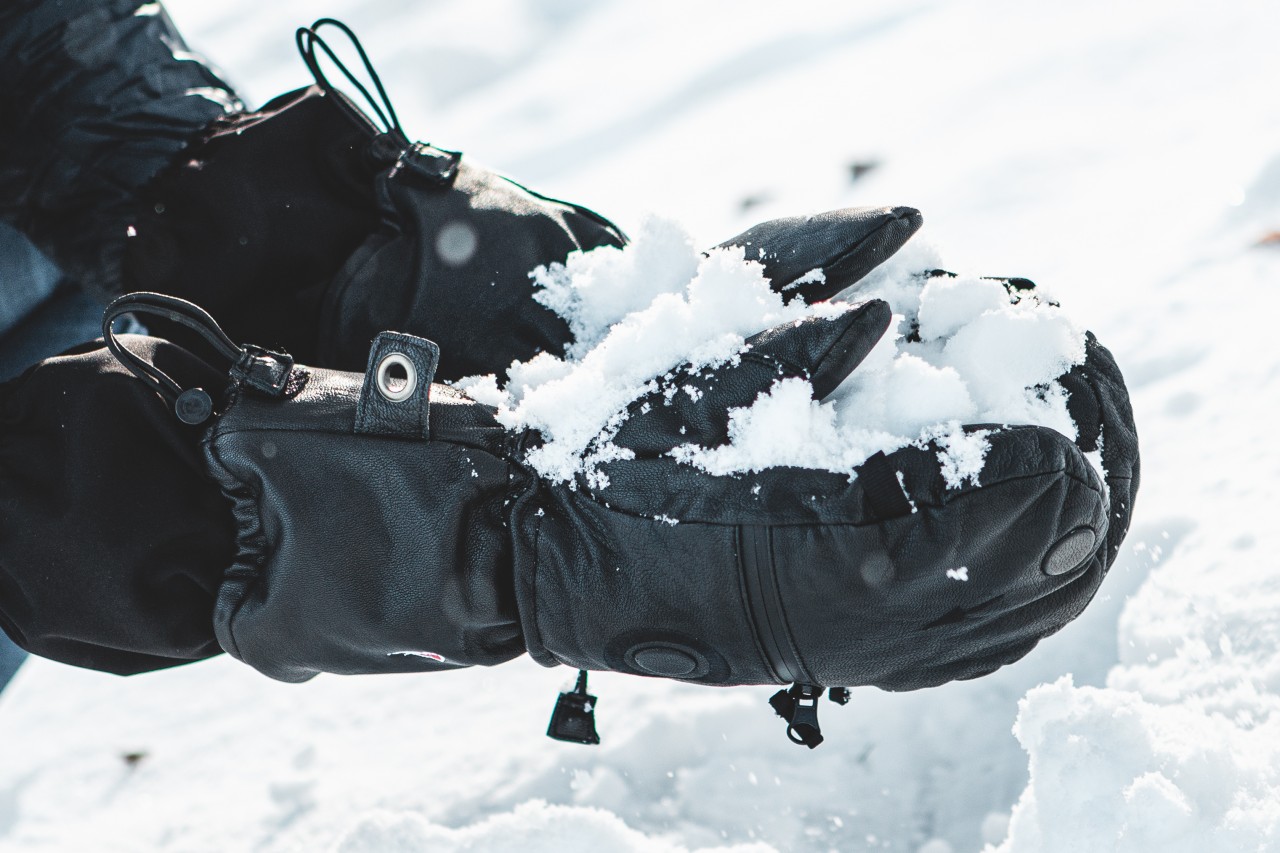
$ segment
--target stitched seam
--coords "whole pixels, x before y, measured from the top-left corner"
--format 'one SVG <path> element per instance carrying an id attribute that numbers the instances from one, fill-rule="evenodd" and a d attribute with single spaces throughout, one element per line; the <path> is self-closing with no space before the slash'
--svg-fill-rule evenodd
<path id="1" fill-rule="evenodd" d="M 751 636 L 764 670 L 771 675 L 775 683 L 785 683 L 772 664 L 765 649 L 761 635 L 762 629 L 758 623 L 751 605 L 750 595 L 746 573 L 754 569 L 746 565 L 744 541 L 747 534 L 745 525 L 738 525 L 736 532 L 737 556 L 740 603 L 746 622 L 751 628 Z"/>
<path id="2" fill-rule="evenodd" d="M 798 674 L 804 677 L 807 683 L 814 683 L 812 674 L 801 656 L 790 625 L 787 613 L 786 602 L 778 575 L 778 565 L 774 555 L 774 541 L 771 528 L 765 527 L 768 548 L 769 570 L 769 580 L 773 585 L 777 596 L 778 612 L 781 620 L 784 638 L 790 649 L 791 655 L 801 671 Z"/>

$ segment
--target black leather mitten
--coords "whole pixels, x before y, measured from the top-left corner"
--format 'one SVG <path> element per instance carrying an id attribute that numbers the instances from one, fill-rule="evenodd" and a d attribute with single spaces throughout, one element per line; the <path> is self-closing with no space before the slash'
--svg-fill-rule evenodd
<path id="1" fill-rule="evenodd" d="M 1098 587 L 1108 559 L 1107 505 L 1102 483 L 1074 443 L 1048 428 L 987 426 L 990 447 L 976 482 L 948 486 L 934 445 L 914 446 L 866 460 L 854 477 L 812 469 L 770 468 L 745 476 L 715 476 L 669 455 L 680 444 L 723 444 L 728 408 L 747 405 L 781 379 L 804 378 L 824 397 L 858 366 L 890 323 L 888 305 L 873 301 L 755 335 L 739 358 L 712 368 L 673 370 L 585 453 L 605 460 L 562 482 L 539 476 L 528 455 L 543 441 L 537 433 L 504 429 L 491 409 L 433 380 L 439 349 L 430 341 L 398 333 L 379 334 L 363 374 L 296 366 L 288 356 L 231 344 L 200 309 L 167 296 L 138 295 L 118 300 L 106 317 L 138 310 L 192 327 L 232 365 L 222 378 L 183 350 L 153 339 L 107 336 L 130 378 L 96 346 L 47 362 L 0 390 L 4 415 L 0 608 L 4 629 L 29 650 L 77 664 L 125 673 L 170 665 L 223 649 L 274 678 L 298 682 L 318 673 L 419 672 L 502 662 L 527 650 L 540 662 L 713 684 L 792 684 L 774 702 L 808 746 L 820 740 L 795 711 L 825 687 L 859 685 L 908 690 L 981 675 L 1018 658 L 1078 614 Z"/>
<path id="2" fill-rule="evenodd" d="M 305 363 L 359 371 L 375 334 L 391 328 L 435 340 L 442 350 L 438 376 L 443 380 L 505 370 L 513 360 L 527 360 L 543 350 L 559 355 L 574 338 L 564 319 L 537 301 L 530 272 L 580 251 L 626 243 L 618 227 L 586 207 L 551 199 L 473 163 L 458 152 L 409 140 L 366 57 L 367 71 L 382 99 L 367 97 L 373 120 L 325 78 L 315 51 L 329 48 L 314 32 L 329 26 L 345 32 L 364 56 L 353 34 L 339 23 L 327 19 L 300 33 L 300 47 L 317 85 L 279 97 L 256 112 L 233 115 L 215 123 L 146 192 L 128 244 L 122 289 L 165 292 L 197 302 L 218 317 L 234 338 L 283 348 Z M 730 241 L 764 264 L 775 290 L 820 299 L 852 284 L 898 249 L 921 225 L 920 215 L 909 207 L 853 209 L 761 224 Z M 818 267 L 826 269 L 826 281 L 793 284 Z M 158 331 L 174 333 L 160 321 Z"/>
<path id="3" fill-rule="evenodd" d="M 742 476 L 716 477 L 674 458 L 669 451 L 688 443 L 714 448 L 728 441 L 725 410 L 749 404 L 781 377 L 806 376 L 821 400 L 853 370 L 890 322 L 886 303 L 871 301 L 834 320 L 813 319 L 756 335 L 739 363 L 710 370 L 678 371 L 631 405 L 621 429 L 598 438 L 635 455 L 600 464 L 597 475 L 579 477 L 571 488 L 544 486 L 517 511 L 517 573 L 530 652 L 538 661 L 718 683 L 795 683 L 811 685 L 870 685 L 902 691 L 980 675 L 1019 658 L 1079 613 L 1098 587 L 1104 568 L 1098 556 L 1107 528 L 1104 494 L 1097 476 L 1071 441 L 1047 428 L 988 426 L 990 447 L 976 485 L 947 486 L 936 446 L 910 447 L 865 461 L 855 478 L 819 470 L 777 467 Z"/>
<path id="4" fill-rule="evenodd" d="M 598 437 L 627 452 L 570 482 L 549 482 L 526 462 L 538 434 L 504 430 L 490 409 L 432 381 L 437 348 L 422 339 L 388 332 L 376 341 L 365 375 L 301 368 L 263 352 L 237 355 L 239 381 L 204 437 L 208 468 L 234 506 L 238 553 L 220 588 L 214 623 L 222 648 L 274 677 L 297 681 L 318 672 L 423 671 L 506 659 L 526 648 L 540 661 L 721 684 L 796 682 L 909 689 L 979 675 L 1017 658 L 1080 611 L 1102 576 L 1099 552 L 1108 530 L 1102 485 L 1072 441 L 1037 426 L 994 428 L 979 484 L 948 488 L 934 447 L 910 448 L 866 463 L 857 476 L 782 467 L 743 477 L 716 477 L 665 454 L 679 443 L 722 444 L 727 407 L 747 404 L 781 377 L 806 377 L 823 396 L 857 366 L 890 322 L 887 304 L 872 300 L 831 319 L 813 319 L 760 333 L 737 361 L 669 381 L 701 383 L 702 394 L 674 395 L 671 407 L 637 401 L 622 428 Z M 964 567 L 969 580 L 960 583 L 947 572 Z"/>

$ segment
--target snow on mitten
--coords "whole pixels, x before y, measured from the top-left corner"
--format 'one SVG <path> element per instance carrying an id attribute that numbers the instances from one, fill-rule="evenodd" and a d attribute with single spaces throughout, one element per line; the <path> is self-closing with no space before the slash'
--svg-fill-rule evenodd
<path id="1" fill-rule="evenodd" d="M 718 476 L 679 459 L 679 447 L 723 445 L 730 410 L 792 382 L 823 398 L 857 368 L 887 328 L 891 311 L 879 300 L 841 307 L 753 335 L 737 356 L 711 366 L 668 371 L 595 437 L 571 478 L 547 477 L 531 462 L 545 446 L 537 431 L 503 427 L 492 409 L 433 379 L 439 349 L 430 341 L 398 333 L 379 334 L 363 374 L 299 367 L 287 355 L 232 344 L 206 313 L 184 301 L 152 293 L 118 299 L 107 314 L 106 346 L 47 361 L 5 391 L 4 492 L 14 517 L 44 535 L 4 537 L 0 600 L 5 630 L 32 651 L 84 666 L 134 672 L 206 656 L 219 647 L 274 678 L 298 682 L 319 673 L 429 672 L 508 660 L 528 650 L 541 664 L 612 670 L 710 685 L 793 684 L 775 699 L 802 743 L 821 740 L 795 710 L 829 687 L 861 685 L 910 690 L 979 675 L 1017 659 L 1080 612 L 1103 576 L 1107 515 L 1102 483 L 1077 446 L 1054 430 L 1036 426 L 976 427 L 990 445 L 978 478 L 957 485 L 943 468 L 939 446 L 916 445 L 864 461 L 855 476 L 787 465 L 736 476 Z M 26 458 L 70 460 L 61 467 L 70 489 L 108 461 L 171 472 L 105 517 L 98 506 L 40 500 Z M 231 365 L 223 378 L 178 347 L 149 338 L 114 336 L 108 323 L 124 311 L 161 316 L 192 329 Z M 154 543 L 159 518 L 165 547 L 118 551 L 120 569 L 107 572 L 89 554 L 119 541 Z M 146 445 L 129 454 L 93 452 L 96 431 L 115 440 L 122 431 Z M 132 468 L 105 472 L 126 483 Z"/>
<path id="2" fill-rule="evenodd" d="M 629 406 L 621 424 L 602 433 L 587 455 L 600 460 L 563 486 L 546 486 L 516 504 L 516 575 L 529 651 L 538 661 L 719 684 L 764 683 L 914 689 L 981 675 L 1024 656 L 1040 639 L 1079 615 L 1104 574 L 1099 552 L 1108 528 L 1102 484 L 1078 447 L 1056 431 L 1038 426 L 974 426 L 990 446 L 979 471 L 960 485 L 942 469 L 942 448 L 933 443 L 874 456 L 857 468 L 857 477 L 800 467 L 770 467 L 750 474 L 715 476 L 680 459 L 682 447 L 714 448 L 728 442 L 727 414 L 787 380 L 804 379 L 820 401 L 853 372 L 890 323 L 888 305 L 875 299 L 833 318 L 811 318 L 754 336 L 740 359 L 712 369 L 675 370 Z"/>

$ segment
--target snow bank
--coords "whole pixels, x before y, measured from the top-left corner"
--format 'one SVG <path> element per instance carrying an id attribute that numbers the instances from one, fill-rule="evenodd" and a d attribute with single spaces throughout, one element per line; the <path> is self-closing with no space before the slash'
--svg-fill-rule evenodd
<path id="1" fill-rule="evenodd" d="M 685 846 L 652 838 L 629 828 L 613 813 L 595 808 L 552 806 L 538 800 L 530 800 L 515 808 L 512 812 L 496 815 L 482 822 L 458 829 L 439 826 L 416 814 L 400 812 L 381 812 L 365 815 L 335 844 L 331 853 L 385 853 L 390 850 L 405 853 L 506 853 L 516 849 L 528 853 L 690 853 Z M 720 853 L 767 853 L 774 848 L 758 843 L 715 848 Z"/>
<path id="2" fill-rule="evenodd" d="M 799 378 L 780 380 L 748 406 L 728 412 L 730 443 L 710 449 L 689 443 L 673 450 L 675 459 L 723 476 L 785 465 L 849 473 L 877 451 L 890 452 L 910 444 L 936 443 L 949 485 L 976 482 L 988 445 L 985 431 L 963 432 L 963 423 L 1039 424 L 1076 437 L 1058 377 L 1084 358 L 1084 333 L 1057 307 L 1032 292 L 1009 291 L 1000 281 L 928 273 L 938 267 L 936 252 L 917 241 L 843 296 L 847 300 L 886 299 L 897 321 L 864 362 L 827 400 L 816 401 L 809 381 Z M 796 299 L 786 305 L 764 277 L 764 268 L 739 248 L 717 249 L 700 256 L 691 237 L 672 221 L 650 216 L 627 249 L 601 248 L 534 271 L 538 300 L 564 317 L 577 337 L 562 359 L 546 354 L 511 365 L 502 384 L 493 376 L 465 378 L 458 386 L 499 409 L 499 419 L 510 428 L 536 428 L 549 440 L 528 459 L 548 479 L 566 481 L 606 459 L 626 458 L 627 451 L 598 444 L 588 458 L 587 447 L 598 435 L 621 424 L 626 406 L 683 364 L 705 369 L 731 362 L 746 351 L 745 338 L 766 328 L 811 317 L 834 317 L 852 304 L 840 299 L 808 306 Z M 668 386 L 667 405 L 675 394 L 700 392 Z M 826 277 L 820 268 L 807 275 Z"/>
<path id="3" fill-rule="evenodd" d="M 1246 729 L 1221 715 L 1207 715 L 1180 705 L 1164 706 L 1147 702 L 1136 692 L 1075 687 L 1069 676 L 1034 689 L 1022 700 L 1015 734 L 1031 755 L 1031 780 L 1012 816 L 1009 835 L 998 851 L 1024 850 L 1051 853 L 1085 850 L 1158 850 L 1164 853 L 1274 850 L 1280 841 L 1280 716 Z"/>

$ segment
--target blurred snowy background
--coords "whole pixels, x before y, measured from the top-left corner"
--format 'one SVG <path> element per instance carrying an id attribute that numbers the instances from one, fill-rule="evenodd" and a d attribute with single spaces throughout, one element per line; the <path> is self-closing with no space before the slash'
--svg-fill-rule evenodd
<path id="1" fill-rule="evenodd" d="M 1021 662 L 983 680 L 903 696 L 856 688 L 850 706 L 821 708 L 827 742 L 812 753 L 787 743 L 762 689 L 709 689 L 607 674 L 594 675 L 603 745 L 592 750 L 543 737 L 553 700 L 574 674 L 529 663 L 426 677 L 319 678 L 303 687 L 276 684 L 228 658 L 124 680 L 31 660 L 0 700 L 0 849 L 34 850 L 642 851 L 687 849 L 965 851 L 1280 850 L 1280 448 L 1280 361 L 1275 320 L 1280 301 L 1280 246 L 1260 245 L 1280 224 L 1280 3 L 1082 2 L 632 2 L 606 0 L 334 0 L 324 3 L 171 0 L 168 8 L 193 47 L 211 57 L 254 105 L 308 80 L 291 44 L 294 26 L 328 14 L 354 25 L 374 58 L 410 136 L 450 147 L 550 194 L 588 204 L 633 229 L 646 210 L 677 216 L 708 246 L 764 218 L 860 204 L 913 204 L 925 213 L 925 237 L 960 271 L 1029 277 L 1050 288 L 1115 353 L 1132 389 L 1143 451 L 1144 481 L 1127 547 L 1088 613 Z"/>

